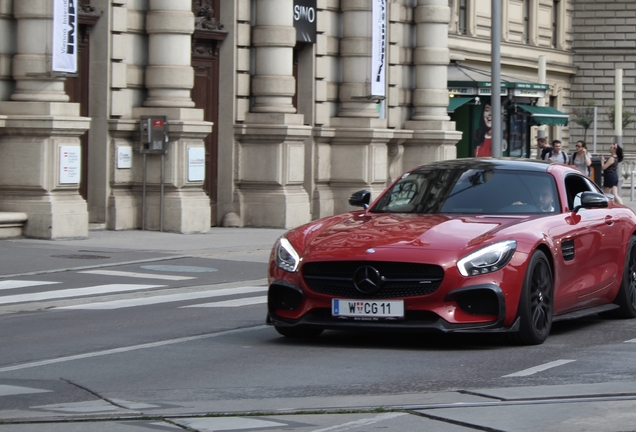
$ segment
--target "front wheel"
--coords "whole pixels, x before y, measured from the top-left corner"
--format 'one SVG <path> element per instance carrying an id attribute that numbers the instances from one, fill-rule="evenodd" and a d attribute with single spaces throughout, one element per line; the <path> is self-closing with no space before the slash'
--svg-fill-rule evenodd
<path id="1" fill-rule="evenodd" d="M 324 330 L 319 328 L 295 327 L 291 327 L 275 326 L 276 331 L 281 335 L 286 337 L 295 338 L 311 338 L 318 337 Z"/>
<path id="2" fill-rule="evenodd" d="M 533 254 L 527 269 L 518 308 L 518 316 L 520 320 L 520 330 L 512 336 L 515 342 L 525 345 L 537 345 L 543 343 L 549 335 L 551 329 L 553 313 L 553 280 L 551 267 L 545 254 L 537 249 Z"/>

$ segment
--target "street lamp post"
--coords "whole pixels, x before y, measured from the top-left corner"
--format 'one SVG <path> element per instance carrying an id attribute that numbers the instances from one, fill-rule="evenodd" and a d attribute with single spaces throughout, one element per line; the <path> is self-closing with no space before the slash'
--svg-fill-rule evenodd
<path id="1" fill-rule="evenodd" d="M 498 158 L 502 158 L 502 121 L 501 96 L 501 69 L 500 65 L 501 23 L 501 0 L 492 0 L 491 35 L 491 99 L 492 121 L 491 138 L 492 136 L 492 156 Z"/>

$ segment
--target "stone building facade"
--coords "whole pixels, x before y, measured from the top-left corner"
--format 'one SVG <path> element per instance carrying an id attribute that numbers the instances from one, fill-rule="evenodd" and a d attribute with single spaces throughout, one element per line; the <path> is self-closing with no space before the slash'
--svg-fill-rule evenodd
<path id="1" fill-rule="evenodd" d="M 574 62 L 572 21 L 577 1 L 567 0 L 502 0 L 501 75 L 537 83 L 543 82 L 549 86 L 544 98 L 530 102 L 552 107 L 566 113 L 570 113 L 572 79 L 577 75 L 577 66 Z M 491 70 L 491 47 L 490 43 L 491 3 L 474 0 L 449 0 L 453 15 L 449 28 L 449 49 L 452 55 L 460 56 L 462 65 L 487 71 Z M 531 127 L 529 139 L 533 143 L 539 129 L 543 130 L 549 140 L 558 139 L 562 140 L 567 148 L 570 122 L 566 127 Z M 513 94 L 503 98 L 502 107 L 507 108 L 514 105 Z M 540 78 L 540 57 L 545 57 L 545 79 Z M 509 114 L 514 115 L 514 107 Z"/>
<path id="2" fill-rule="evenodd" d="M 616 69 L 622 69 L 623 94 L 623 111 L 633 114 L 632 120 L 636 120 L 636 2 L 625 0 L 612 1 L 606 0 L 577 0 L 574 8 L 572 29 L 574 62 L 577 66 L 577 74 L 573 77 L 571 90 L 572 110 L 580 110 L 587 107 L 593 103 L 597 108 L 597 150 L 606 152 L 608 146 L 615 142 L 615 131 L 609 116 L 610 110 L 615 104 L 615 91 Z M 626 151 L 632 153 L 636 150 L 636 127 L 632 124 L 623 129 L 623 145 Z M 572 121 L 570 127 L 572 139 L 582 139 L 585 134 L 584 127 Z M 593 139 L 593 126 L 586 133 L 586 142 L 591 143 Z"/>
<path id="3" fill-rule="evenodd" d="M 210 226 L 292 227 L 317 218 L 348 210 L 348 196 L 356 190 L 369 189 L 374 196 L 404 170 L 422 162 L 455 158 L 461 136 L 449 114 L 448 68 L 452 55 L 468 66 L 490 71 L 490 2 L 471 0 L 320 0 L 299 2 L 314 8 L 315 34 L 303 41 L 295 27 L 297 0 L 79 0 L 78 74 L 50 73 L 52 0 L 0 0 L 0 212 L 27 220 L 22 233 L 39 238 L 86 237 L 90 223 L 114 230 L 148 228 L 182 233 L 207 231 Z M 567 112 L 573 90 L 580 91 L 575 59 L 578 33 L 571 28 L 580 2 L 569 0 L 505 0 L 503 4 L 502 74 L 537 83 L 540 56 L 546 56 L 547 104 Z M 164 156 L 140 153 L 140 119 L 150 116 L 167 116 L 167 152 Z M 384 88 L 380 95 L 373 92 L 373 3 L 385 8 Z M 63 158 L 68 154 L 81 154 L 81 178 L 67 181 Z M 547 132 L 568 142 L 568 127 L 551 127 Z"/>

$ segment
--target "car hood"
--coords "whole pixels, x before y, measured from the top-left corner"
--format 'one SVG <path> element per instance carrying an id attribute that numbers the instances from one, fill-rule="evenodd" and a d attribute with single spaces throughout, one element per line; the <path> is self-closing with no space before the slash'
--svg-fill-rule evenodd
<path id="1" fill-rule="evenodd" d="M 422 214 L 377 214 L 361 212 L 353 212 L 317 221 L 300 228 L 291 233 L 290 240 L 297 239 L 304 247 L 304 254 L 312 252 L 327 252 L 331 250 L 345 248 L 355 249 L 408 248 L 425 248 L 433 250 L 460 250 L 487 242 L 503 230 L 530 218 L 530 216 L 493 216 Z"/>

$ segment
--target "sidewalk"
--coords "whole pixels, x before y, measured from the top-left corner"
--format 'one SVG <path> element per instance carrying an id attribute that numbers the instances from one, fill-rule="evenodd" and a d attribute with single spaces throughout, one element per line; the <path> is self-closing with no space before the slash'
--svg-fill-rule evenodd
<path id="1" fill-rule="evenodd" d="M 124 263 L 149 262 L 184 257 L 196 256 L 229 260 L 257 262 L 267 262 L 272 247 L 277 238 L 287 230 L 281 229 L 255 228 L 211 228 L 210 232 L 199 234 L 178 234 L 165 232 L 132 230 L 120 231 L 91 230 L 87 239 L 59 240 L 46 240 L 19 238 L 0 240 L 0 278 L 19 275 L 37 274 L 81 268 L 107 267 Z"/>

